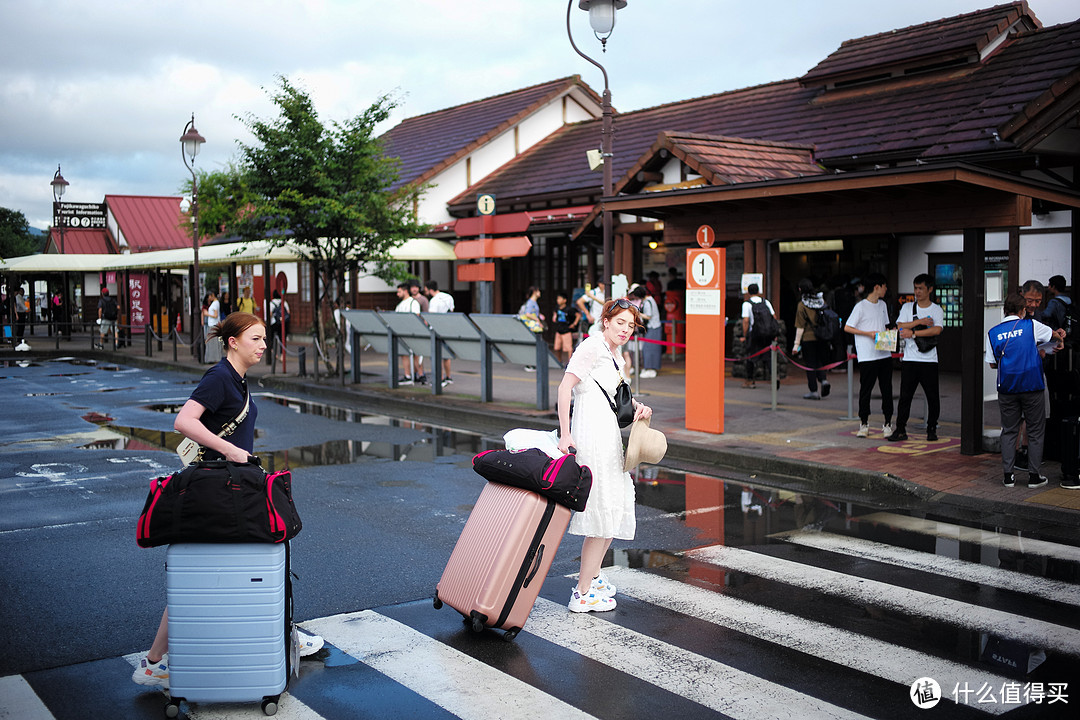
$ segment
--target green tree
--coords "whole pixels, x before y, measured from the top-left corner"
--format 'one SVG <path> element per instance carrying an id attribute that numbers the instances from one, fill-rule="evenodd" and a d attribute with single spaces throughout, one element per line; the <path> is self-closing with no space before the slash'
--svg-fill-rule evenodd
<path id="1" fill-rule="evenodd" d="M 21 211 L 0 207 L 0 259 L 34 254 L 38 249 L 38 241 L 32 236 L 30 226 L 25 216 Z"/>
<path id="2" fill-rule="evenodd" d="M 305 252 L 319 279 L 315 315 L 316 335 L 326 348 L 323 317 L 330 317 L 334 302 L 343 307 L 346 272 L 358 266 L 390 282 L 404 276 L 404 266 L 389 255 L 391 250 L 428 229 L 418 221 L 415 208 L 424 188 L 410 185 L 395 188 L 398 178 L 398 160 L 386 157 L 373 129 L 388 118 L 398 102 L 382 95 L 365 112 L 344 122 L 325 125 L 319 119 L 309 94 L 279 75 L 277 87 L 270 95 L 280 114 L 274 119 L 241 118 L 257 141 L 251 145 L 240 145 L 242 172 L 252 196 L 252 210 L 232 226 L 248 239 L 265 238 L 276 244 L 298 246 Z M 338 373 L 344 381 L 342 328 L 334 327 L 338 351 Z"/>
<path id="3" fill-rule="evenodd" d="M 200 169 L 196 170 L 198 186 L 198 205 L 200 245 L 206 240 L 233 229 L 255 203 L 256 199 L 249 186 L 247 178 L 242 169 L 234 163 L 230 163 L 225 169 L 212 171 Z M 190 236 L 192 232 L 191 225 L 192 218 L 189 212 L 182 221 L 185 232 Z M 181 194 L 188 196 L 192 194 L 192 181 L 186 180 L 180 189 Z"/>

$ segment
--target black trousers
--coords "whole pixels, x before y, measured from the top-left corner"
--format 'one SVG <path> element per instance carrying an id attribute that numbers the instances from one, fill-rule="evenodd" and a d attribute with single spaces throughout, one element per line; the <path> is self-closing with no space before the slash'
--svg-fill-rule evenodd
<path id="1" fill-rule="evenodd" d="M 814 340 L 802 342 L 803 363 L 806 367 L 815 369 L 806 370 L 808 388 L 812 392 L 817 392 L 819 382 L 823 383 L 827 381 L 827 371 L 816 368 L 829 364 L 831 351 L 830 344 L 825 341 Z"/>
<path id="2" fill-rule="evenodd" d="M 879 385 L 882 398 L 881 409 L 887 425 L 891 422 L 894 407 L 891 382 L 892 374 L 892 357 L 871 361 L 858 363 L 860 378 L 859 405 L 859 415 L 861 424 L 868 424 L 870 413 L 870 407 L 872 394 L 875 383 Z"/>
<path id="3" fill-rule="evenodd" d="M 928 414 L 927 421 L 928 429 L 937 427 L 940 411 L 939 378 L 937 362 L 914 362 L 908 361 L 901 364 L 901 382 L 900 397 L 897 414 L 896 431 L 905 430 L 910 413 L 911 402 L 918 386 L 922 386 L 926 398 Z"/>

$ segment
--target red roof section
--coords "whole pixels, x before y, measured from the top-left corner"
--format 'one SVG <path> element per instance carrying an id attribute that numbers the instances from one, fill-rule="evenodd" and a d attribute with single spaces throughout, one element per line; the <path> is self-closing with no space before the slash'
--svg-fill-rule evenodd
<path id="1" fill-rule="evenodd" d="M 1015 156 L 1016 148 L 1002 133 L 1031 112 L 1054 87 L 1053 97 L 1062 97 L 1080 65 L 1080 21 L 1016 34 L 981 63 L 857 88 L 830 90 L 805 86 L 798 80 L 788 80 L 616 115 L 613 176 L 621 179 L 645 157 L 661 132 L 718 136 L 815 147 L 814 160 L 833 170 L 867 169 L 879 164 L 975 158 L 984 165 L 994 156 Z M 589 171 L 585 153 L 599 144 L 601 123 L 598 119 L 564 127 L 454 198 L 449 204 L 452 214 L 470 213 L 477 192 L 495 192 L 502 203 L 581 203 L 595 200 L 601 194 L 601 173 Z M 1075 91 L 1056 107 L 1064 122 L 1080 110 Z M 952 20 L 932 24 L 948 36 Z M 957 24 L 968 26 L 971 16 L 956 18 Z"/>
<path id="2" fill-rule="evenodd" d="M 653 156 L 665 149 L 712 184 L 731 184 L 818 175 L 826 171 L 813 161 L 813 148 L 809 146 L 688 133 L 675 133 L 663 132 L 650 150 Z"/>
<path id="3" fill-rule="evenodd" d="M 840 47 L 801 78 L 803 85 L 816 85 L 921 67 L 969 57 L 977 54 L 1024 16 L 1028 20 L 1021 29 L 1035 29 L 1042 24 L 1031 14 L 1026 1 L 1002 5 L 954 17 L 846 41 Z"/>
<path id="4" fill-rule="evenodd" d="M 132 253 L 169 249 L 191 247 L 191 238 L 187 231 L 187 218 L 180 210 L 181 197 L 105 195 L 105 201 Z"/>
<path id="5" fill-rule="evenodd" d="M 118 249 L 105 229 L 65 229 L 63 236 L 63 254 L 116 254 Z M 60 253 L 60 228 L 52 228 L 50 243 Z"/>
<path id="6" fill-rule="evenodd" d="M 386 155 L 400 159 L 399 176 L 400 184 L 425 181 L 497 135 L 507 130 L 543 105 L 576 88 L 591 96 L 599 107 L 600 98 L 575 75 L 404 120 L 381 137 Z"/>

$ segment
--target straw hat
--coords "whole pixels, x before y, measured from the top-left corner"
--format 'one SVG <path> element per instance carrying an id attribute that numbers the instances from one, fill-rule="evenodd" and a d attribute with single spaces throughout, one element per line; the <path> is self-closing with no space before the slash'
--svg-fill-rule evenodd
<path id="1" fill-rule="evenodd" d="M 624 463 L 624 472 L 628 472 L 641 463 L 655 464 L 661 461 L 667 452 L 667 440 L 663 433 L 650 427 L 650 421 L 646 419 L 639 419 L 632 424 Z"/>

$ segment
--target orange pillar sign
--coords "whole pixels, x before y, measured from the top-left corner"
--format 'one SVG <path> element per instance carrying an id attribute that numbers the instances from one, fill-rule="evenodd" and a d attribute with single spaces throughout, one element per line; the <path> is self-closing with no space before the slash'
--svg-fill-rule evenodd
<path id="1" fill-rule="evenodd" d="M 723 433 L 724 373 L 724 348 L 726 251 L 722 248 L 687 249 L 686 296 L 685 305 L 686 329 L 685 415 L 687 429 L 718 434 Z"/>

